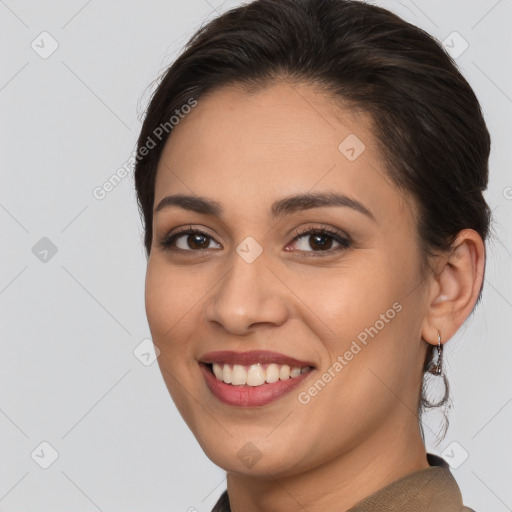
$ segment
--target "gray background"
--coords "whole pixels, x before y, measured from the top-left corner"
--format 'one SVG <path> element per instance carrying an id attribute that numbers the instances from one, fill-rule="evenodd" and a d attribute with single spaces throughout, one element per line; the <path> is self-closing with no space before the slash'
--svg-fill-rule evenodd
<path id="1" fill-rule="evenodd" d="M 0 379 L 0 511 L 209 511 L 226 485 L 224 472 L 208 460 L 174 408 L 156 364 L 145 352 L 149 333 L 143 303 L 145 260 L 131 173 L 100 201 L 92 193 L 126 162 L 133 150 L 153 81 L 176 56 L 187 39 L 202 23 L 238 3 L 207 0 L 132 2 L 90 0 L 42 1 L 0 0 L 1 64 L 0 68 L 1 152 L 0 224 L 1 228 L 0 303 L 1 340 Z M 481 512 L 512 511 L 510 455 L 512 411 L 510 320 L 512 316 L 511 262 L 512 175 L 510 169 L 510 117 L 512 113 L 511 40 L 512 0 L 408 0 L 373 2 L 393 10 L 461 52 L 465 41 L 470 45 L 456 60 L 480 99 L 492 137 L 491 178 L 487 197 L 495 216 L 495 238 L 490 241 L 482 305 L 445 348 L 446 365 L 452 389 L 451 425 L 445 440 L 436 446 L 433 434 L 439 427 L 439 414 L 432 414 L 426 421 L 427 448 L 450 459 L 467 505 Z"/>

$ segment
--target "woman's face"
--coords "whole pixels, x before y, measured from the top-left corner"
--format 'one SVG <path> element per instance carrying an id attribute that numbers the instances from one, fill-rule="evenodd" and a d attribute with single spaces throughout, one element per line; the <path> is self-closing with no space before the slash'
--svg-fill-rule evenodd
<path id="1" fill-rule="evenodd" d="M 421 281 L 414 205 L 389 182 L 367 116 L 337 107 L 309 85 L 279 82 L 253 93 L 229 86 L 204 97 L 175 127 L 160 160 L 156 181 L 152 246 L 148 264 L 146 284 L 146 309 L 152 337 L 161 354 L 158 359 L 165 383 L 180 412 L 208 457 L 226 470 L 246 474 L 283 476 L 321 465 L 354 449 L 362 459 L 374 456 L 376 447 L 392 447 L 418 428 L 415 416 L 426 344 L 421 338 L 426 307 L 426 283 Z M 191 200 L 164 199 L 176 195 L 190 196 Z M 198 204 L 197 198 L 215 205 Z"/>

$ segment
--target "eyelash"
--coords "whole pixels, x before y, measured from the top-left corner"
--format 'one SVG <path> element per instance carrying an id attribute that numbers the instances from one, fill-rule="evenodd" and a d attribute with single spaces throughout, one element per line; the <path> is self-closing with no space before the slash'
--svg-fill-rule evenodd
<path id="1" fill-rule="evenodd" d="M 292 243 L 307 235 L 319 235 L 328 236 L 340 244 L 337 248 L 323 251 L 297 251 L 300 253 L 305 253 L 301 257 L 309 257 L 310 255 L 314 257 L 321 257 L 323 254 L 330 255 L 349 248 L 352 246 L 352 241 L 348 236 L 344 236 L 337 232 L 327 228 L 309 227 L 293 231 L 294 237 Z M 173 234 L 165 236 L 159 241 L 159 245 L 163 250 L 175 252 L 201 252 L 208 251 L 208 249 L 201 249 L 197 250 L 189 249 L 187 250 L 174 248 L 173 245 L 178 238 L 185 235 L 194 234 L 199 234 L 213 240 L 213 238 L 205 232 L 199 229 L 188 226 Z"/>

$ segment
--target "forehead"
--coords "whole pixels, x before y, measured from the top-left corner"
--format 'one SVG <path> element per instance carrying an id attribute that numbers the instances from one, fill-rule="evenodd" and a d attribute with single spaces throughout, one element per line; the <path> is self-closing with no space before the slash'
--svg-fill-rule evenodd
<path id="1" fill-rule="evenodd" d="M 222 88 L 200 98 L 196 107 L 175 126 L 166 144 L 159 163 L 155 192 L 155 204 L 168 193 L 185 193 L 206 196 L 213 195 L 229 209 L 231 203 L 234 210 L 243 203 L 245 209 L 253 209 L 284 195 L 314 191 L 333 190 L 345 193 L 372 204 L 378 209 L 393 201 L 399 209 L 405 207 L 398 192 L 385 173 L 384 163 L 371 128 L 371 119 L 368 115 L 347 107 L 310 85 L 279 82 L 250 92 L 234 86 Z"/>

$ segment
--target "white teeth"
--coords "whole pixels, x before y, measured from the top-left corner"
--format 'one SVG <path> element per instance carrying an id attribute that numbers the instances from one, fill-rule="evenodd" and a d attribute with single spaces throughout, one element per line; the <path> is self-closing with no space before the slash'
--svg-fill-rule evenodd
<path id="1" fill-rule="evenodd" d="M 232 368 L 228 365 L 223 365 L 223 368 L 221 365 L 222 371 L 222 376 L 221 380 L 224 382 L 229 384 L 232 383 Z"/>
<path id="2" fill-rule="evenodd" d="M 260 364 L 256 364 L 250 366 L 247 372 L 247 384 L 250 386 L 259 386 L 265 382 L 265 372 Z"/>
<path id="3" fill-rule="evenodd" d="M 261 364 L 255 364 L 248 366 L 213 363 L 212 368 L 216 379 L 228 384 L 239 385 L 259 386 L 265 383 L 274 383 L 280 380 L 287 380 L 290 378 L 295 378 L 308 371 L 309 367 L 291 367 L 288 365 L 282 365 L 274 363 L 268 364 L 265 369 Z"/>
<path id="4" fill-rule="evenodd" d="M 295 378 L 293 377 L 298 377 L 301 373 L 301 368 L 299 367 L 294 367 L 291 369 L 290 376 L 290 377 Z"/>
<path id="5" fill-rule="evenodd" d="M 279 379 L 279 368 L 277 364 L 272 363 L 268 367 L 267 366 L 265 379 L 267 383 L 273 383 L 278 381 Z"/>
<path id="6" fill-rule="evenodd" d="M 223 370 L 222 366 L 217 363 L 213 363 L 212 367 L 215 377 L 219 380 L 223 380 Z"/>
<path id="7" fill-rule="evenodd" d="M 285 380 L 289 378 L 290 376 L 290 367 L 287 365 L 283 365 L 280 368 L 280 370 L 279 374 L 280 380 Z"/>
<path id="8" fill-rule="evenodd" d="M 232 377 L 232 384 L 235 385 L 243 385 L 247 384 L 247 372 L 243 366 L 239 365 L 235 365 L 233 366 Z"/>

